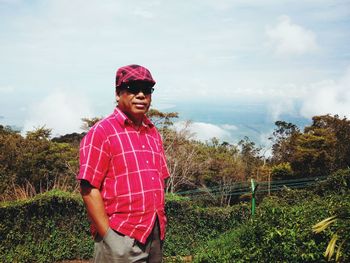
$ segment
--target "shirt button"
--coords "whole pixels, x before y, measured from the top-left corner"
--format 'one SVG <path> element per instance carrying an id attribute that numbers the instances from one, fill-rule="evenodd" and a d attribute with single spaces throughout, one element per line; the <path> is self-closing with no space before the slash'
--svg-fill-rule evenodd
<path id="1" fill-rule="evenodd" d="M 145 147 L 145 145 L 142 145 L 143 150 Z"/>
<path id="2" fill-rule="evenodd" d="M 147 165 L 149 163 L 147 159 L 146 161 Z"/>
<path id="3" fill-rule="evenodd" d="M 153 180 L 154 180 L 154 177 L 150 178 Z"/>

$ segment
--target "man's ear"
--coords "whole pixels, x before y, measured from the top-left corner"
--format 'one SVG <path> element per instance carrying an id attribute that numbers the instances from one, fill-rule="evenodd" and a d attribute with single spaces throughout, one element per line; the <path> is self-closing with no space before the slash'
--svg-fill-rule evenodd
<path id="1" fill-rule="evenodd" d="M 115 94 L 116 96 L 116 98 L 117 104 L 120 98 L 120 90 L 116 90 Z"/>

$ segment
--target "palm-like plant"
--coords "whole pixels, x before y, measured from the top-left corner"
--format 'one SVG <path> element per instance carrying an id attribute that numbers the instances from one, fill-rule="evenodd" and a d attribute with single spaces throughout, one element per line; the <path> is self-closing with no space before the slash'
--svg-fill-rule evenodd
<path id="1" fill-rule="evenodd" d="M 340 262 L 342 255 L 342 248 L 345 242 L 345 241 L 349 239 L 349 237 L 347 234 L 346 225 L 340 223 L 345 223 L 345 221 L 350 219 L 350 217 L 344 214 L 344 213 L 341 215 L 337 215 L 329 217 L 319 222 L 312 227 L 313 231 L 313 232 L 318 233 L 322 232 L 333 224 L 338 221 L 340 224 L 339 223 L 337 229 L 335 232 L 332 236 L 328 244 L 325 252 L 324 255 L 327 259 L 329 262 L 333 257 L 335 252 L 335 260 L 336 262 Z"/>

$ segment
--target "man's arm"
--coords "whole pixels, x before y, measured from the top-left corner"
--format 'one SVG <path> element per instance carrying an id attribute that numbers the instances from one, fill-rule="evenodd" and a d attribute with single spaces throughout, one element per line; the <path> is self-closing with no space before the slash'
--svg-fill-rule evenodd
<path id="1" fill-rule="evenodd" d="M 105 210 L 103 200 L 99 189 L 93 187 L 89 182 L 85 180 L 81 180 L 80 187 L 80 191 L 88 213 L 98 233 L 102 237 L 104 237 L 109 227 L 109 222 L 108 217 Z"/>

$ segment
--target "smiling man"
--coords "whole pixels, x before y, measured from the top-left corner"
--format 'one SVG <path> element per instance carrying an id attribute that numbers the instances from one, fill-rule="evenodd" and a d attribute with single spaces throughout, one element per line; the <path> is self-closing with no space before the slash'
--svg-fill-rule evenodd
<path id="1" fill-rule="evenodd" d="M 118 104 L 113 113 L 95 124 L 83 139 L 80 146 L 80 169 L 77 177 L 80 182 L 82 196 L 92 224 L 92 231 L 95 241 L 94 262 L 162 262 L 162 242 L 165 236 L 166 218 L 164 208 L 164 179 L 169 176 L 161 138 L 155 127 L 145 115 L 150 106 L 155 83 L 149 70 L 139 65 L 129 65 L 118 69 L 116 75 L 116 97 Z"/>

